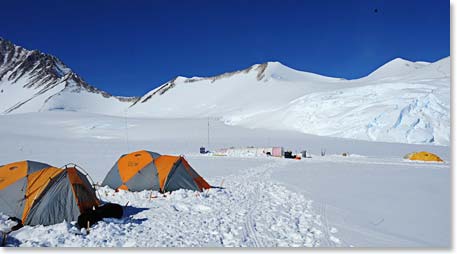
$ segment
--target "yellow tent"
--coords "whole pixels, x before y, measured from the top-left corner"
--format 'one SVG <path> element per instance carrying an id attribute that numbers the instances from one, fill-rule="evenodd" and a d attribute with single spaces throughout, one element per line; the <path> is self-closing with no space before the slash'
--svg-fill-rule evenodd
<path id="1" fill-rule="evenodd" d="M 443 160 L 438 156 L 432 153 L 424 151 L 420 151 L 422 152 L 415 152 L 407 154 L 404 158 L 406 159 L 413 160 L 426 161 L 443 162 Z"/>

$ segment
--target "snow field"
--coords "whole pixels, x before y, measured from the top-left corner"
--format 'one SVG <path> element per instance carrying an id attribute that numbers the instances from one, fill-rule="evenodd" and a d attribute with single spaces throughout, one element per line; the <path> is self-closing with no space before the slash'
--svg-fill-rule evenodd
<path id="1" fill-rule="evenodd" d="M 244 170 L 245 174 L 211 178 L 210 183 L 222 183 L 224 188 L 213 188 L 202 193 L 185 190 L 162 194 L 154 191 L 130 192 L 121 191 L 117 193 L 107 187 L 98 188 L 98 193 L 102 200 L 126 205 L 124 219 L 106 219 L 91 228 L 88 235 L 85 229 L 79 230 L 71 223 L 64 222 L 54 226 L 27 226 L 10 234 L 8 244 L 21 246 L 60 247 L 191 247 L 299 247 L 340 246 L 340 241 L 337 236 L 337 230 L 329 227 L 313 209 L 313 203 L 302 195 L 289 191 L 285 187 L 270 180 L 271 171 L 284 165 L 284 161 L 280 159 L 271 159 L 267 164 Z"/>
<path id="2" fill-rule="evenodd" d="M 295 152 L 305 149 L 313 156 L 299 161 L 267 157 L 250 157 L 244 154 L 239 157 L 199 155 L 199 148 L 207 142 L 207 119 L 160 119 L 124 118 L 73 112 L 42 112 L 1 116 L 0 135 L 0 165 L 27 159 L 40 161 L 59 166 L 72 162 L 87 170 L 94 181 L 100 183 L 121 154 L 145 149 L 165 154 L 184 155 L 194 169 L 212 185 L 225 187 L 225 189 L 212 189 L 206 194 L 182 191 L 163 197 L 157 193 L 152 193 L 156 197 L 151 200 L 151 192 L 115 192 L 107 188 L 99 188 L 101 199 L 125 205 L 128 201 L 125 219 L 119 220 L 108 220 L 95 225 L 88 236 L 69 222 L 47 227 L 26 227 L 12 234 L 8 244 L 15 246 L 143 246 L 237 246 L 400 247 L 450 247 L 450 149 L 446 146 L 372 142 L 301 134 L 296 132 L 258 129 L 254 130 L 236 126 L 227 126 L 218 121 L 211 121 L 211 139 L 210 150 L 226 147 L 260 147 L 280 145 Z M 423 163 L 404 160 L 403 156 L 408 153 L 423 150 L 432 152 L 444 159 L 445 163 Z M 0 224 L 8 228 L 12 225 L 1 216 Z M 319 151 L 326 148 L 326 156 L 321 157 Z M 128 125 L 128 143 L 126 137 Z"/>

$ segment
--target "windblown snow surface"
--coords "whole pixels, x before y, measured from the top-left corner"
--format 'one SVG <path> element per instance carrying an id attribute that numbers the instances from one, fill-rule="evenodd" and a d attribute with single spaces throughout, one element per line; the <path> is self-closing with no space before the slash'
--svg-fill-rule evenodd
<path id="1" fill-rule="evenodd" d="M 146 247 L 182 246 L 215 247 L 413 247 L 450 248 L 451 226 L 451 193 L 450 150 L 448 146 L 389 143 L 307 135 L 299 132 L 261 129 L 254 130 L 239 126 L 228 126 L 216 120 L 210 120 L 210 150 L 233 146 L 283 146 L 294 151 L 308 150 L 312 157 L 298 161 L 280 158 L 237 156 L 228 157 L 197 154 L 201 145 L 207 146 L 207 119 L 155 119 L 112 117 L 94 114 L 71 112 L 43 112 L 0 116 L 0 165 L 25 159 L 45 162 L 57 166 L 72 162 L 86 169 L 95 182 L 100 183 L 121 154 L 141 149 L 145 149 L 165 154 L 183 154 L 194 168 L 213 186 L 218 186 L 202 193 L 184 190 L 163 194 L 151 191 L 135 192 L 117 191 L 101 186 L 96 190 L 102 200 L 126 205 L 123 219 L 107 219 L 93 226 L 89 232 L 77 229 L 72 221 L 50 226 L 26 226 L 10 234 L 7 239 L 7 246 Z M 422 150 L 433 152 L 444 158 L 445 163 L 422 163 L 404 160 L 405 153 Z M 0 229 L 5 230 L 15 224 L 0 214 Z M 319 156 L 322 150 L 326 151 L 325 156 Z M 340 156 L 344 152 L 350 156 Z"/>

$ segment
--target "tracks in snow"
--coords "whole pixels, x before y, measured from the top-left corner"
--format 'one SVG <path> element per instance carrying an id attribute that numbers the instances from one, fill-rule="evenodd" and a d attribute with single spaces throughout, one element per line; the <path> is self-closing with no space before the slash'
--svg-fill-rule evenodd
<path id="1" fill-rule="evenodd" d="M 224 180 L 224 189 L 211 189 L 203 194 L 185 190 L 179 190 L 165 196 L 156 193 L 157 198 L 151 200 L 151 191 L 135 192 L 115 191 L 105 186 L 98 190 L 104 201 L 124 204 L 129 201 L 129 214 L 124 219 L 102 221 L 94 226 L 89 237 L 80 232 L 73 224 L 63 223 L 47 227 L 26 227 L 15 236 L 20 246 L 29 246 L 126 247 L 215 247 L 219 246 L 234 247 L 319 247 L 323 241 L 330 241 L 327 224 L 321 222 L 326 218 L 316 214 L 312 206 L 313 202 L 306 199 L 303 195 L 290 191 L 283 186 L 271 180 L 271 171 L 283 168 L 292 162 L 281 159 L 262 160 L 258 167 L 247 168 L 239 174 L 209 179 L 211 183 Z"/>
<path id="2" fill-rule="evenodd" d="M 318 209 L 322 223 L 323 230 L 324 236 L 323 238 L 327 247 L 335 247 L 334 243 L 330 240 L 331 234 L 330 236 L 330 231 L 328 221 L 326 210 L 326 206 L 328 206 L 324 203 L 322 203 L 318 205 Z"/>
<path id="3" fill-rule="evenodd" d="M 254 213 L 255 213 L 258 207 L 258 206 L 254 204 L 247 213 L 243 228 L 244 230 L 246 239 L 244 240 L 251 239 L 252 241 L 252 247 L 266 247 L 266 246 L 263 242 L 258 236 L 258 231 L 257 231 L 254 217 Z M 259 196 L 258 191 L 254 189 L 254 195 L 256 201 Z"/>
<path id="4" fill-rule="evenodd" d="M 321 238 L 325 238 L 330 237 L 330 234 L 321 234 L 326 229 L 321 229 L 322 225 L 319 216 L 315 214 L 312 208 L 312 201 L 307 200 L 301 195 L 288 191 L 286 188 L 271 181 L 271 171 L 283 167 L 289 162 L 282 160 L 272 159 L 271 163 L 250 169 L 238 180 L 240 184 L 246 186 L 245 191 L 246 198 L 239 205 L 240 209 L 245 208 L 246 212 L 242 226 L 243 232 L 243 246 L 252 247 L 313 247 L 320 246 Z M 331 242 L 328 238 L 326 242 Z"/>

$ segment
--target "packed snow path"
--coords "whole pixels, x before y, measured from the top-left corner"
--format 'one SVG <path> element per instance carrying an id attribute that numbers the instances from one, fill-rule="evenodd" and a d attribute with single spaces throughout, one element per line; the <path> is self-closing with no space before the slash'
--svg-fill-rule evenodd
<path id="1" fill-rule="evenodd" d="M 313 208 L 313 202 L 296 193 L 290 191 L 281 185 L 270 181 L 271 170 L 282 166 L 288 161 L 272 158 L 263 165 L 245 169 L 245 173 L 210 179 L 211 183 L 218 185 L 223 184 L 222 188 L 214 188 L 202 193 L 184 190 L 163 194 L 151 191 L 135 192 L 116 192 L 106 187 L 99 188 L 98 193 L 103 200 L 126 205 L 124 218 L 120 220 L 110 219 L 100 222 L 92 228 L 88 235 L 85 229 L 79 230 L 71 223 L 63 223 L 52 226 L 25 227 L 11 234 L 8 241 L 9 245 L 30 246 L 83 246 L 142 247 L 214 247 L 222 246 L 233 247 L 316 247 L 339 246 L 340 240 L 332 232 L 336 233 L 337 229 L 329 229 L 325 218 L 315 212 Z"/>

